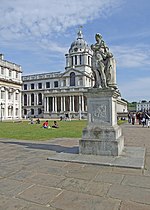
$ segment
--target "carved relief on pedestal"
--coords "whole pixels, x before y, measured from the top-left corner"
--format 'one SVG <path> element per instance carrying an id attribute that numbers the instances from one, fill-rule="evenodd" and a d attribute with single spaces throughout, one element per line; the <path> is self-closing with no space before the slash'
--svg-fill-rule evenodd
<path id="1" fill-rule="evenodd" d="M 108 102 L 106 101 L 102 101 L 104 102 L 99 103 L 101 102 L 97 103 L 99 102 L 93 102 L 90 110 L 90 116 L 91 120 L 89 121 L 94 122 L 108 123 L 110 122 L 109 117 L 109 109 Z"/>

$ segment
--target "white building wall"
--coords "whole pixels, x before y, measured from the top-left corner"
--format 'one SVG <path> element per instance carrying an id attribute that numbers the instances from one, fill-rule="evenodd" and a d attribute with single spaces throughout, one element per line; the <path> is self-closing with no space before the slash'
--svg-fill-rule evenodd
<path id="1" fill-rule="evenodd" d="M 3 60 L 3 57 L 0 57 L 0 106 L 1 112 L 0 110 L 1 115 L 1 117 L 0 115 L 1 120 L 8 120 L 13 119 L 13 120 L 17 119 L 21 119 L 22 116 L 21 111 L 21 86 L 22 88 L 21 73 L 22 75 L 21 67 L 13 63 Z M 16 92 L 18 95 L 17 100 L 16 97 Z M 16 71 L 18 76 L 17 78 L 16 76 Z M 2 98 L 2 91 L 4 95 Z M 8 73 L 11 71 L 11 74 Z"/>

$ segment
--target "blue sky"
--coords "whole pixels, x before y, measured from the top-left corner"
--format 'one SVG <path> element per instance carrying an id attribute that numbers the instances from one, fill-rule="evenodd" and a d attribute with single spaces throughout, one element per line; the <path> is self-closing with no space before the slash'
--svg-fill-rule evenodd
<path id="1" fill-rule="evenodd" d="M 98 33 L 102 34 L 104 40 L 109 47 L 115 58 L 117 63 L 117 83 L 123 98 L 129 101 L 150 100 L 150 29 L 149 25 L 150 17 L 150 0 L 92 0 L 36 0 L 0 0 L 0 53 L 4 54 L 4 59 L 13 62 L 22 66 L 23 75 L 59 71 L 63 72 L 65 67 L 65 56 L 71 44 L 76 38 L 79 26 L 82 25 L 83 29 L 84 38 L 89 45 L 95 43 L 95 34 Z"/>

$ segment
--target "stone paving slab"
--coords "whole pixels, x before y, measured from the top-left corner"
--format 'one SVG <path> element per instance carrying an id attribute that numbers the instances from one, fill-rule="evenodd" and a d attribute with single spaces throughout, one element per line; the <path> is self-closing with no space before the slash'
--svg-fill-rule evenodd
<path id="1" fill-rule="evenodd" d="M 120 210 L 150 210 L 150 206 L 149 205 L 141 204 L 129 201 L 127 202 L 122 202 L 122 204 Z"/>
<path id="2" fill-rule="evenodd" d="M 105 166 L 109 166 L 122 167 L 142 169 L 144 168 L 145 156 L 145 148 L 139 147 L 125 147 L 125 148 L 123 152 L 120 156 L 115 157 L 111 156 L 107 156 L 91 155 L 74 154 L 70 153 L 64 153 L 64 152 L 56 154 L 47 158 L 49 160 L 61 161 L 70 162 L 80 163 L 89 164 L 100 165 Z"/>
<path id="3" fill-rule="evenodd" d="M 108 193 L 108 197 L 109 195 L 112 199 L 113 198 L 125 201 L 130 201 L 137 202 L 150 205 L 150 189 L 139 187 L 128 186 L 122 185 L 118 185 L 116 184 L 111 186 L 109 191 Z"/>
<path id="4" fill-rule="evenodd" d="M 58 196 L 59 193 L 60 195 L 61 189 L 52 188 L 38 185 L 33 185 L 35 186 L 32 186 L 21 193 L 17 195 L 17 198 L 20 198 L 27 201 L 33 202 L 37 204 L 42 204 L 40 205 L 45 204 L 43 205 L 49 204 L 47 203 L 51 201 L 57 196 Z"/>
<path id="5" fill-rule="evenodd" d="M 53 207 L 64 210 L 84 210 L 82 209 L 91 210 L 106 210 L 106 209 L 110 210 L 114 210 L 118 209 L 120 205 L 120 201 L 116 199 L 106 198 L 101 197 L 97 196 L 91 196 L 87 194 L 80 193 L 69 191 L 63 191 L 60 195 L 51 202 L 52 207 Z"/>

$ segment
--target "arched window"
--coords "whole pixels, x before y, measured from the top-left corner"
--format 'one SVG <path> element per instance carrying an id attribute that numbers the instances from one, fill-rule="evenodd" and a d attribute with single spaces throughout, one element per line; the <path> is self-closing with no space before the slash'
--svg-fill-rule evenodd
<path id="1" fill-rule="evenodd" d="M 42 94 L 40 92 L 38 95 L 38 105 L 42 105 Z"/>
<path id="2" fill-rule="evenodd" d="M 25 94 L 24 97 L 24 106 L 27 106 L 27 94 Z"/>
<path id="3" fill-rule="evenodd" d="M 34 115 L 34 109 L 31 109 L 31 115 Z"/>
<path id="4" fill-rule="evenodd" d="M 75 55 L 75 65 L 77 65 L 77 55 Z"/>
<path id="5" fill-rule="evenodd" d="M 31 105 L 34 105 L 34 94 L 32 92 L 31 97 Z"/>
<path id="6" fill-rule="evenodd" d="M 75 86 L 75 73 L 73 72 L 71 73 L 70 74 L 70 86 Z"/>
<path id="7" fill-rule="evenodd" d="M 24 115 L 27 115 L 27 109 L 24 109 Z"/>
<path id="8" fill-rule="evenodd" d="M 80 66 L 82 63 L 82 55 L 79 55 Z"/>
<path id="9" fill-rule="evenodd" d="M 41 108 L 38 108 L 38 114 L 41 114 L 42 112 Z"/>

